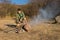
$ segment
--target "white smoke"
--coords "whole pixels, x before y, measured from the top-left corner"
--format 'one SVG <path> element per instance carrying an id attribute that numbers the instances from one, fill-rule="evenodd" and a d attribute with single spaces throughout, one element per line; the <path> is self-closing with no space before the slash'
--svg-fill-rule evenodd
<path id="1" fill-rule="evenodd" d="M 53 1 L 50 3 L 44 8 L 40 9 L 40 13 L 41 17 L 45 18 L 46 19 L 52 19 L 59 15 L 60 13 L 59 14 L 60 10 L 60 4 L 59 6 L 60 0 L 56 0 L 54 1 Z"/>
<path id="2" fill-rule="evenodd" d="M 40 8 L 37 16 L 34 16 L 34 17 L 30 22 L 31 25 L 35 24 L 35 25 L 45 21 L 54 20 L 56 16 L 60 15 L 60 0 L 54 0 L 51 2 L 43 8 Z"/>

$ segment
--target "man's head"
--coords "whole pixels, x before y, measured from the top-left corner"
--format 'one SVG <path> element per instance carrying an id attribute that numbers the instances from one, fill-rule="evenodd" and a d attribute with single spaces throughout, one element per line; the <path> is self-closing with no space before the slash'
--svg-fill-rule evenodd
<path id="1" fill-rule="evenodd" d="M 21 9 L 19 7 L 17 10 L 18 13 L 21 13 Z"/>

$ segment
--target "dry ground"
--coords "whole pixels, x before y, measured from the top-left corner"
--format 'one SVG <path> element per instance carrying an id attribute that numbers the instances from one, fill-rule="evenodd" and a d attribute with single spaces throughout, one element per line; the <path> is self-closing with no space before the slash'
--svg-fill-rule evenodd
<path id="1" fill-rule="evenodd" d="M 0 19 L 0 40 L 60 40 L 60 24 L 56 23 L 58 24 L 50 24 L 42 23 L 33 27 L 32 28 L 31 32 L 27 33 L 29 32 L 20 33 L 16 34 L 18 33 L 15 33 L 15 29 L 14 24 L 15 24 L 13 20 L 9 19 L 10 20 L 6 19 L 2 19 L 1 21 Z"/>

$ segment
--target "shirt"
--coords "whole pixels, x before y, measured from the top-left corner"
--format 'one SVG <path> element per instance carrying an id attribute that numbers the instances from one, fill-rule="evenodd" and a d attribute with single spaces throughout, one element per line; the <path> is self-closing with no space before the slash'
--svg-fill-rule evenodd
<path id="1" fill-rule="evenodd" d="M 19 19 L 23 20 L 25 17 L 25 16 L 24 12 L 20 12 L 22 13 L 17 13 L 16 15 L 16 19 L 19 20 Z"/>

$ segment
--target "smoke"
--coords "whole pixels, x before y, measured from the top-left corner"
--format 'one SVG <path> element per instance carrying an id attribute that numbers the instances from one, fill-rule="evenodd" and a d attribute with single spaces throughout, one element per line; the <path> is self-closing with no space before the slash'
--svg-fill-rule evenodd
<path id="1" fill-rule="evenodd" d="M 60 10 L 60 4 L 59 6 L 60 0 L 55 0 L 50 3 L 44 8 L 40 9 L 40 13 L 42 14 L 40 14 L 43 18 L 48 19 L 53 19 L 54 18 L 59 14 Z"/>
<path id="2" fill-rule="evenodd" d="M 52 0 L 52 1 L 47 4 L 47 5 L 42 8 L 40 8 L 37 16 L 34 16 L 34 17 L 30 22 L 31 25 L 35 24 L 35 25 L 40 23 L 46 21 L 54 20 L 56 16 L 57 17 L 59 14 L 60 16 L 60 0 Z"/>

